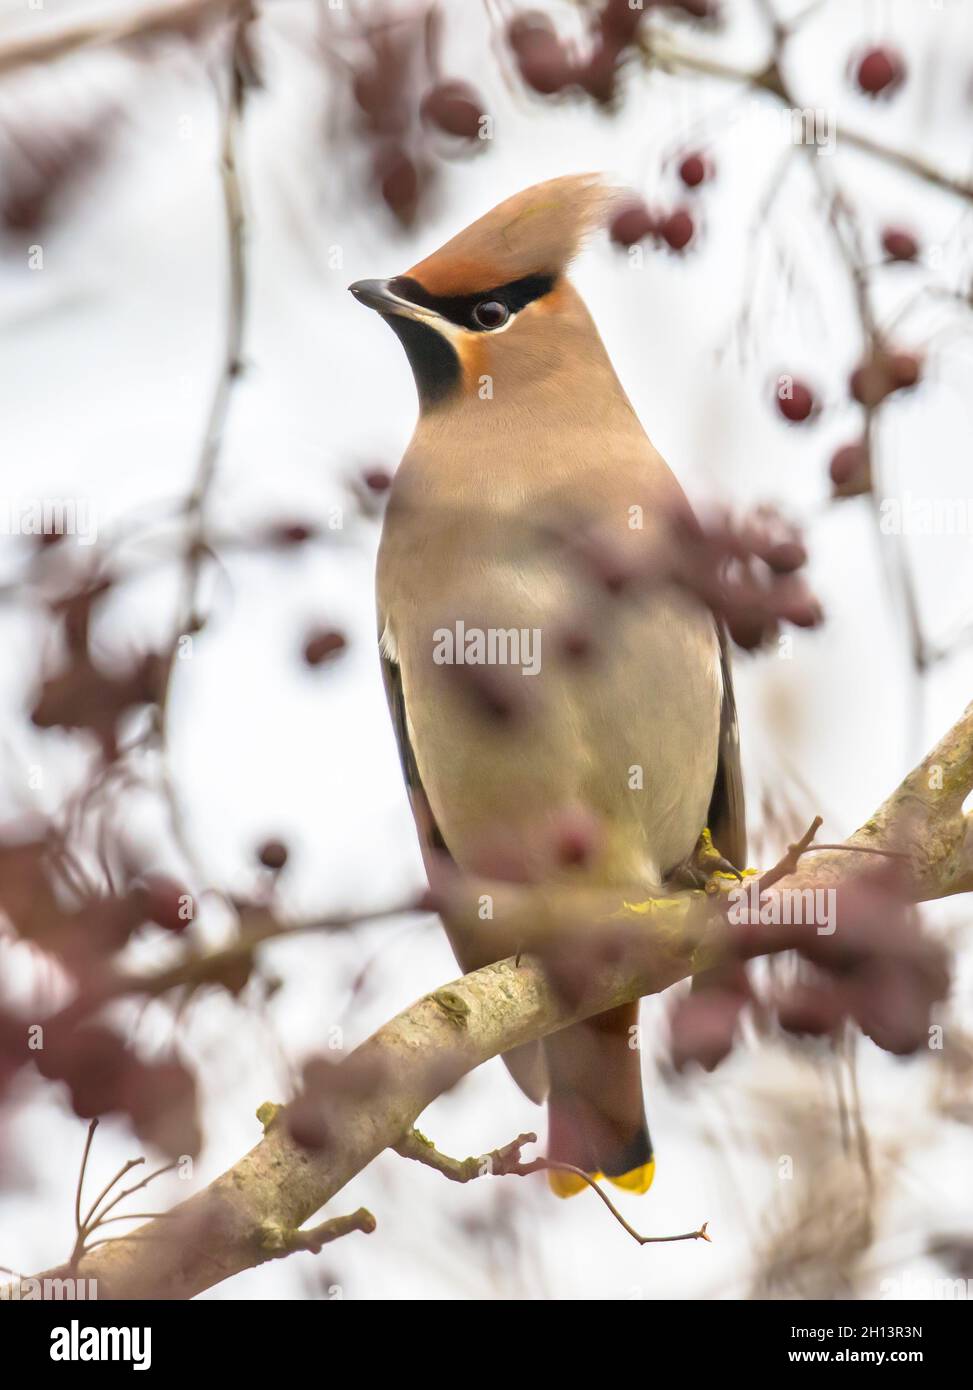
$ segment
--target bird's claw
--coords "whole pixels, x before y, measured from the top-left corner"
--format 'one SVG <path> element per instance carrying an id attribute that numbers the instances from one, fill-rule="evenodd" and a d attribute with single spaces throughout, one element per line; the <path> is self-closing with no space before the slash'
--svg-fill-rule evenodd
<path id="1" fill-rule="evenodd" d="M 719 885 L 716 880 L 720 877 L 731 877 L 742 881 L 743 873 L 721 854 L 713 842 L 710 829 L 704 828 L 691 855 L 671 874 L 672 881 L 675 885 L 703 891 L 711 895 L 719 891 Z"/>

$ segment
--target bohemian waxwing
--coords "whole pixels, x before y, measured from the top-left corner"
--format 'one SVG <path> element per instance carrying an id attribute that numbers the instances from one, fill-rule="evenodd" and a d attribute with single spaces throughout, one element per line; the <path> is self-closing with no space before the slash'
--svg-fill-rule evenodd
<path id="1" fill-rule="evenodd" d="M 399 278 L 358 282 L 351 292 L 384 318 L 402 342 L 416 379 L 419 420 L 391 489 L 378 561 L 377 596 L 381 660 L 406 779 L 427 865 L 444 853 L 471 874 L 654 889 L 691 856 L 705 825 L 723 854 L 742 867 L 745 839 L 736 719 L 723 643 L 712 615 L 671 584 L 612 599 L 608 568 L 672 543 L 667 519 L 686 503 L 678 484 L 644 432 L 617 378 L 589 312 L 565 272 L 587 232 L 603 220 L 613 198 L 595 176 L 568 176 L 532 187 L 500 204 Z M 633 1003 L 506 1054 L 504 1061 L 527 1095 L 549 1103 L 549 1156 L 642 1193 L 651 1184 L 655 1161 L 644 1112 Z M 450 936 L 464 971 L 496 960 L 488 919 L 474 938 Z M 587 827 L 582 854 L 564 856 L 557 845 L 579 825 Z M 571 1174 L 550 1172 L 551 1187 L 564 1196 L 585 1186 Z"/>

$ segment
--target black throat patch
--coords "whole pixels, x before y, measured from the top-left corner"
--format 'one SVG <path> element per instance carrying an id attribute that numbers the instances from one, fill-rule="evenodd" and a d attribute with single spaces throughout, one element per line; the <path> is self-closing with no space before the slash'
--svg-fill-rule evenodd
<path id="1" fill-rule="evenodd" d="M 459 389 L 462 373 L 460 361 L 453 347 L 444 336 L 433 327 L 425 323 L 390 313 L 385 320 L 396 334 L 404 348 L 414 375 L 421 409 L 425 410 L 433 407 Z"/>

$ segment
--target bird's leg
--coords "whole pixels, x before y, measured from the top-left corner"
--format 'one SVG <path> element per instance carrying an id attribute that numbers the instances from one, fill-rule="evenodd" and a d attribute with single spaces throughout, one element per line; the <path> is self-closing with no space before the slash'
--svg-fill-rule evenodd
<path id="1" fill-rule="evenodd" d="M 704 827 L 693 851 L 684 862 L 673 871 L 670 881 L 677 886 L 701 890 L 713 895 L 720 890 L 717 879 L 731 877 L 741 881 L 744 874 L 721 854 L 713 842 L 711 831 Z"/>

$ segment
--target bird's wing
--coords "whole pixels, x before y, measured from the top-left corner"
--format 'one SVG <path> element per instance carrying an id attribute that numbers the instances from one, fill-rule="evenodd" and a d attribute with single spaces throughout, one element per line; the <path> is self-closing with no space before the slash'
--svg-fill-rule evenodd
<path id="1" fill-rule="evenodd" d="M 423 860 L 428 875 L 437 856 L 449 855 L 449 850 L 432 810 L 422 782 L 411 739 L 400 666 L 383 652 L 381 658 L 383 679 L 398 747 L 403 774 L 419 838 Z M 521 1045 L 503 1055 L 502 1059 L 516 1082 L 528 1097 L 539 1104 L 545 1099 L 549 1086 L 545 1056 L 539 1043 Z M 490 947 L 488 934 L 478 938 L 457 931 L 443 923 L 456 959 L 464 972 L 476 970 L 493 962 L 496 958 Z"/>
<path id="2" fill-rule="evenodd" d="M 709 810 L 708 821 L 714 845 L 727 860 L 741 870 L 746 867 L 747 845 L 745 805 L 740 754 L 739 731 L 726 634 L 720 624 L 718 628 L 722 685 L 722 696 L 717 771 Z"/>

